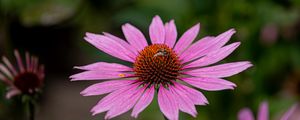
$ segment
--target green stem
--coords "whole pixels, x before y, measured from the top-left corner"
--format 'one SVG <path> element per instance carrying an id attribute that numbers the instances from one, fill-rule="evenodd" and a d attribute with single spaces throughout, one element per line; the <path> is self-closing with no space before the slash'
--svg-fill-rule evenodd
<path id="1" fill-rule="evenodd" d="M 30 100 L 28 101 L 29 107 L 28 106 L 29 110 L 29 120 L 34 120 L 35 110 L 35 108 L 32 100 Z"/>

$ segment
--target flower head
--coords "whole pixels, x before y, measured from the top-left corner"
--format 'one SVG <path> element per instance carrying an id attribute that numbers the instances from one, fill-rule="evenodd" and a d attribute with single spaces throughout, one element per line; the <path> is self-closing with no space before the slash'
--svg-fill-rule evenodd
<path id="1" fill-rule="evenodd" d="M 14 52 L 16 59 L 17 63 L 17 67 L 14 67 L 12 63 L 4 56 L 2 57 L 3 63 L 0 63 L 0 79 L 8 85 L 8 91 L 6 95 L 7 98 L 10 98 L 16 95 L 21 94 L 26 94 L 30 95 L 35 93 L 35 92 L 39 91 L 42 85 L 44 77 L 44 67 L 43 65 L 39 65 L 38 58 L 34 56 L 30 56 L 29 52 L 28 54 L 27 52 L 25 56 L 26 58 L 25 66 L 18 51 L 16 49 Z"/>
<path id="2" fill-rule="evenodd" d="M 192 44 L 200 29 L 200 24 L 197 24 L 188 30 L 180 37 L 176 44 L 177 32 L 174 20 L 164 24 L 159 16 L 155 16 L 149 28 L 151 44 L 148 44 L 146 39 L 140 30 L 130 24 L 126 24 L 121 27 L 127 41 L 107 33 L 100 34 L 86 33 L 85 40 L 93 45 L 97 48 L 109 54 L 122 60 L 130 62 L 133 65 L 129 67 L 124 65 L 113 63 L 99 62 L 84 66 L 74 67 L 86 71 L 71 76 L 72 81 L 81 80 L 97 80 L 104 81 L 90 86 L 80 93 L 85 96 L 109 94 L 97 103 L 91 111 L 95 114 L 108 111 L 105 118 L 109 119 L 119 115 L 133 108 L 131 116 L 135 117 L 150 104 L 156 91 L 158 92 L 158 103 L 163 114 L 169 119 L 175 120 L 178 119 L 178 114 L 180 110 L 196 117 L 197 113 L 195 105 L 205 105 L 209 103 L 202 93 L 189 86 L 190 85 L 194 87 L 209 91 L 214 91 L 228 89 L 232 89 L 237 85 L 220 78 L 231 76 L 241 72 L 253 65 L 248 61 L 228 63 L 214 66 L 208 66 L 218 62 L 225 58 L 239 46 L 240 42 L 225 45 L 230 38 L 236 31 L 231 29 L 215 37 L 210 36 L 202 39 Z"/>
<path id="3" fill-rule="evenodd" d="M 269 116 L 268 103 L 266 102 L 262 102 L 259 108 L 258 114 L 257 116 L 257 120 L 269 120 Z M 238 114 L 238 120 L 254 120 L 254 118 L 253 114 L 249 108 L 243 108 Z M 280 120 L 291 120 L 289 119 L 293 113 L 296 109 L 298 105 L 296 104 L 294 105 L 282 116 Z"/>

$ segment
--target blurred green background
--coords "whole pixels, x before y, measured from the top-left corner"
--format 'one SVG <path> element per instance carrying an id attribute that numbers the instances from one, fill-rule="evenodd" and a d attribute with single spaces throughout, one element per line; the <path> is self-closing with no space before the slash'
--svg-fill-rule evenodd
<path id="1" fill-rule="evenodd" d="M 0 55 L 5 55 L 13 59 L 13 49 L 18 49 L 22 52 L 28 51 L 40 57 L 46 68 L 46 81 L 36 116 L 38 120 L 99 120 L 104 118 L 104 113 L 95 116 L 91 116 L 90 110 L 102 96 L 84 97 L 79 94 L 81 90 L 95 82 L 70 82 L 68 76 L 78 72 L 72 69 L 74 65 L 83 65 L 99 61 L 105 61 L 122 63 L 122 61 L 103 53 L 83 40 L 86 31 L 97 33 L 108 32 L 123 38 L 121 31 L 121 25 L 128 22 L 140 28 L 148 39 L 148 27 L 154 15 L 160 15 L 164 22 L 174 19 L 178 30 L 179 35 L 197 22 L 201 22 L 201 30 L 198 38 L 209 35 L 215 36 L 231 28 L 235 28 L 237 32 L 232 38 L 230 42 L 241 41 L 241 46 L 222 62 L 249 60 L 255 65 L 241 74 L 228 78 L 239 86 L 234 90 L 229 90 L 214 92 L 204 92 L 211 104 L 204 106 L 197 106 L 198 114 L 196 119 L 184 113 L 180 113 L 180 120 L 235 120 L 239 110 L 244 107 L 249 107 L 256 113 L 260 102 L 264 100 L 269 101 L 271 118 L 276 119 L 294 103 L 299 101 L 300 91 L 300 0 L 200 0 L 0 0 Z M 22 108 L 17 101 L 4 99 L 6 90 L 4 84 L 0 83 L 0 120 L 22 120 Z M 147 109 L 141 113 L 138 119 L 143 120 L 163 119 L 155 99 Z M 133 119 L 128 111 L 127 113 L 113 119 Z"/>

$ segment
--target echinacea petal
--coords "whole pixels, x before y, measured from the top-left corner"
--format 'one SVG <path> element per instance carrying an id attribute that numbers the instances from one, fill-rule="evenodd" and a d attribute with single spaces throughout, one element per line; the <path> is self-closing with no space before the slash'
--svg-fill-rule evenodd
<path id="1" fill-rule="evenodd" d="M 216 37 L 213 37 L 213 39 L 208 39 L 207 37 L 207 40 L 201 42 L 201 41 L 195 43 L 195 46 L 193 43 L 190 48 L 190 49 L 188 48 L 185 53 L 185 54 L 180 56 L 182 60 L 183 58 L 184 60 L 182 61 L 186 62 L 194 60 L 203 56 L 214 50 L 218 49 L 225 45 L 230 39 L 232 35 L 236 32 L 234 29 L 231 29 L 221 34 Z"/>
<path id="2" fill-rule="evenodd" d="M 174 20 L 169 21 L 171 22 L 165 24 L 165 44 L 169 46 L 171 48 L 173 48 L 177 38 L 177 31 L 176 26 L 174 22 Z"/>
<path id="3" fill-rule="evenodd" d="M 218 62 L 225 58 L 233 52 L 240 44 L 240 42 L 235 42 L 237 43 L 233 43 L 229 45 L 228 45 L 216 50 L 209 53 L 203 57 L 197 60 L 190 63 L 183 67 L 185 70 L 185 68 L 196 67 L 200 67 L 210 65 Z"/>
<path id="4" fill-rule="evenodd" d="M 103 98 L 93 107 L 91 111 L 93 114 L 94 115 L 110 110 L 113 105 L 117 102 L 119 101 L 122 96 L 127 96 L 132 95 L 132 91 L 138 88 L 138 84 L 130 84 L 132 85 L 124 86 L 124 87 L 113 92 L 109 94 Z"/>
<path id="5" fill-rule="evenodd" d="M 262 102 L 259 108 L 258 113 L 257 120 L 269 120 L 269 113 L 268 104 L 265 100 L 265 102 Z"/>
<path id="6" fill-rule="evenodd" d="M 152 42 L 152 44 L 163 44 L 165 40 L 165 29 L 162 21 L 160 17 L 156 15 L 153 19 L 151 23 L 149 28 L 149 32 L 150 38 Z"/>
<path id="7" fill-rule="evenodd" d="M 237 86 L 233 83 L 229 81 L 221 79 L 215 78 L 183 78 L 181 79 L 191 85 L 204 90 L 209 91 L 216 91 L 228 89 L 235 89 L 233 88 Z"/>
<path id="8" fill-rule="evenodd" d="M 193 101 L 191 101 L 191 99 L 184 93 L 177 89 L 173 86 L 170 86 L 169 88 L 172 92 L 174 96 L 177 100 L 176 103 L 177 101 L 180 110 L 189 114 L 193 116 L 194 117 L 196 117 L 197 113 L 196 109 L 193 103 Z"/>
<path id="9" fill-rule="evenodd" d="M 137 56 L 139 51 L 134 47 L 132 46 L 124 40 L 120 38 L 105 32 L 103 32 L 104 35 L 118 42 L 119 43 L 134 54 L 135 55 L 134 58 Z"/>
<path id="10" fill-rule="evenodd" d="M 10 85 L 12 84 L 12 81 L 7 78 L 6 76 L 1 73 L 0 74 L 0 80 L 1 80 L 7 84 Z"/>
<path id="11" fill-rule="evenodd" d="M 237 62 L 227 63 L 219 65 L 208 67 L 202 68 L 191 70 L 189 70 L 185 72 L 186 74 L 198 77 L 202 77 L 219 78 L 228 77 L 234 75 L 243 71 L 252 66 L 252 64 L 251 63 L 247 61 L 242 61 L 244 62 Z"/>
<path id="12" fill-rule="evenodd" d="M 0 72 L 1 72 L 5 75 L 10 79 L 13 79 L 13 75 L 12 74 L 1 62 L 0 65 Z"/>
<path id="13" fill-rule="evenodd" d="M 16 95 L 21 94 L 21 91 L 15 88 L 13 88 L 9 90 L 6 94 L 6 98 L 9 99 Z"/>
<path id="14" fill-rule="evenodd" d="M 195 105 L 204 105 L 208 104 L 208 100 L 206 98 L 201 92 L 191 88 L 184 85 L 182 85 L 178 83 L 174 83 L 174 85 L 176 89 L 177 90 L 183 92 L 183 94 L 187 95 L 192 101 Z"/>
<path id="15" fill-rule="evenodd" d="M 148 44 L 147 45 L 147 41 L 145 37 L 141 31 L 135 27 L 127 23 L 128 24 L 126 24 L 122 26 L 122 30 L 124 34 L 126 39 L 130 44 L 130 46 L 131 44 L 133 48 L 134 47 L 139 51 L 143 50 Z"/>
<path id="16" fill-rule="evenodd" d="M 280 120 L 289 120 L 289 119 L 296 110 L 298 108 L 298 104 L 295 104 L 291 107 L 290 107 L 288 111 L 284 113 L 284 114 L 281 118 Z"/>
<path id="17" fill-rule="evenodd" d="M 79 67 L 75 66 L 74 68 L 80 69 L 83 70 L 98 71 L 133 71 L 132 68 L 128 67 L 127 66 L 115 63 L 99 62 L 95 63 L 93 63 L 88 65 L 82 66 L 77 66 Z"/>
<path id="18" fill-rule="evenodd" d="M 112 81 L 107 81 L 95 84 L 92 85 L 83 90 L 80 94 L 84 95 L 82 96 L 86 96 L 99 95 L 109 93 L 113 91 L 121 88 L 121 87 L 129 85 L 137 81 L 131 80 L 110 80 Z"/>
<path id="19" fill-rule="evenodd" d="M 171 120 L 178 120 L 179 107 L 177 103 L 176 104 L 177 97 L 176 99 L 172 92 L 168 90 L 162 86 L 159 88 L 158 95 L 158 103 L 161 111 L 165 116 L 166 117 Z"/>
<path id="20" fill-rule="evenodd" d="M 18 51 L 16 49 L 14 52 L 18 65 L 18 69 L 19 67 L 20 72 L 24 72 L 25 71 L 25 67 L 24 66 L 20 55 Z"/>
<path id="21" fill-rule="evenodd" d="M 146 87 L 145 86 L 141 88 L 137 88 L 132 91 L 129 91 L 132 93 L 125 94 L 122 96 L 120 96 L 118 100 L 111 108 L 107 113 L 105 117 L 105 119 L 110 119 L 126 112 L 132 108 L 136 103 L 144 91 Z"/>
<path id="22" fill-rule="evenodd" d="M 137 118 L 139 113 L 143 111 L 152 101 L 154 96 L 154 92 L 155 92 L 154 86 L 149 87 L 151 88 L 146 89 L 144 93 L 138 101 L 134 107 L 132 111 L 132 112 L 131 116 Z"/>
<path id="23" fill-rule="evenodd" d="M 2 59 L 5 64 L 10 70 L 14 76 L 18 74 L 16 70 L 9 60 L 8 61 L 7 57 L 3 56 Z"/>
<path id="24" fill-rule="evenodd" d="M 243 108 L 245 109 L 240 110 L 238 114 L 238 120 L 254 120 L 254 118 L 253 114 L 251 110 L 247 108 Z"/>
<path id="25" fill-rule="evenodd" d="M 184 33 L 180 38 L 176 44 L 173 50 L 177 53 L 179 53 L 179 54 L 187 48 L 193 41 L 197 36 L 199 32 L 200 28 L 200 24 L 199 23 L 195 25 Z"/>
<path id="26" fill-rule="evenodd" d="M 116 79 L 128 77 L 132 77 L 134 75 L 122 72 L 110 71 L 84 71 L 86 72 L 82 72 L 71 76 L 70 75 L 71 81 L 86 80 L 101 80 L 112 79 Z"/>
<path id="27" fill-rule="evenodd" d="M 91 33 L 86 33 L 86 37 L 84 39 L 91 44 L 100 50 L 101 50 L 108 54 L 120 59 L 131 62 L 134 62 L 134 55 L 120 44 L 118 42 L 111 39 L 110 38 L 103 35 L 99 35 Z"/>

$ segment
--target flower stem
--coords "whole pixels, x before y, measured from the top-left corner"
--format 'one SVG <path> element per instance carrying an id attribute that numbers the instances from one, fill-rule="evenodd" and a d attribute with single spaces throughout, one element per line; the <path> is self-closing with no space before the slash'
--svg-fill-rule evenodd
<path id="1" fill-rule="evenodd" d="M 29 110 L 29 120 L 34 120 L 35 110 L 34 104 L 32 100 L 30 100 L 28 101 L 29 107 L 28 106 Z"/>

